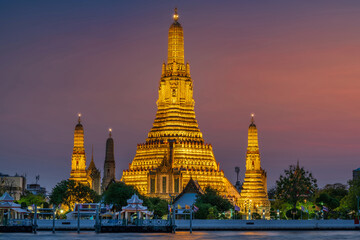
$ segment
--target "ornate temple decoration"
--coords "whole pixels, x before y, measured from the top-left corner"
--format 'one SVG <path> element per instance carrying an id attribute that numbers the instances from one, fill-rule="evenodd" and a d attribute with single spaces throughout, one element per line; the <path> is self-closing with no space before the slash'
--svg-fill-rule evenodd
<path id="1" fill-rule="evenodd" d="M 84 129 L 81 123 L 81 114 L 79 114 L 78 119 L 78 123 L 75 128 L 74 135 L 74 144 L 72 156 L 71 171 L 69 180 L 73 180 L 75 181 L 89 186 L 99 194 L 100 194 L 100 171 L 96 167 L 93 158 L 88 169 L 86 169 L 86 158 L 84 144 Z"/>
<path id="2" fill-rule="evenodd" d="M 86 162 L 86 158 L 84 144 L 84 129 L 81 123 L 81 114 L 79 114 L 78 119 L 78 123 L 75 128 L 74 135 L 74 144 L 72 156 L 72 163 L 71 167 L 70 180 L 74 180 L 81 183 L 86 184 L 87 184 Z"/>
<path id="3" fill-rule="evenodd" d="M 101 175 L 100 171 L 96 168 L 93 157 L 93 147 L 92 149 L 92 156 L 91 161 L 88 167 L 87 172 L 87 180 L 91 188 L 99 194 L 101 194 Z"/>
<path id="4" fill-rule="evenodd" d="M 178 21 L 179 17 L 176 8 L 173 18 L 173 22 L 169 29 L 168 40 L 168 60 L 167 64 L 163 63 L 161 76 L 158 90 L 157 111 L 153 126 L 149 133 L 145 143 L 138 144 L 136 154 L 128 169 L 123 172 L 122 180 L 127 184 L 136 186 L 141 194 L 145 194 L 152 197 L 160 197 L 165 199 L 178 194 L 183 190 L 191 178 L 197 181 L 203 189 L 208 185 L 216 189 L 224 196 L 235 201 L 239 198 L 239 194 L 232 184 L 228 180 L 225 176 L 219 165 L 216 161 L 210 144 L 205 144 L 195 116 L 194 106 L 195 102 L 193 98 L 193 81 L 190 75 L 190 65 L 184 61 L 184 44 L 183 29 L 181 25 Z"/>
<path id="5" fill-rule="evenodd" d="M 109 129 L 109 137 L 106 142 L 106 149 L 104 165 L 104 172 L 102 182 L 102 191 L 104 192 L 108 186 L 111 182 L 115 181 L 115 168 L 114 149 L 114 142 L 112 136 L 112 131 L 113 130 Z"/>
<path id="6" fill-rule="evenodd" d="M 246 169 L 244 182 L 242 188 L 240 195 L 240 202 L 239 202 L 241 210 L 247 214 L 250 212 L 250 215 L 256 212 L 262 216 L 265 214 L 266 219 L 270 217 L 270 203 L 268 199 L 267 188 L 267 178 L 266 173 L 261 167 L 261 163 L 259 149 L 257 128 L 254 122 L 254 114 L 252 114 L 251 121 L 248 131 L 248 144 L 246 158 Z"/>

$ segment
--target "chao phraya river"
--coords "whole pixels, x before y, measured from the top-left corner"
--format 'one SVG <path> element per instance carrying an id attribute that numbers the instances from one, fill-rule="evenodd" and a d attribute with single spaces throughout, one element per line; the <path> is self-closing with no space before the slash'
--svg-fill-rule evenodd
<path id="1" fill-rule="evenodd" d="M 63 240 L 72 239 L 76 240 L 97 239 L 101 240 L 132 239 L 147 239 L 160 240 L 164 239 L 185 240 L 215 239 L 219 240 L 230 239 L 253 240 L 263 239 L 278 240 L 288 239 L 295 240 L 315 240 L 332 239 L 330 240 L 339 239 L 360 239 L 360 231 L 196 231 L 191 234 L 188 232 L 177 232 L 176 234 L 158 233 L 107 233 L 97 234 L 93 232 L 82 232 L 78 234 L 75 232 L 58 232 L 54 234 L 48 231 L 44 232 L 39 231 L 37 234 L 25 233 L 0 233 L 0 239 L 13 240 L 33 240 L 37 239 L 44 240 Z"/>

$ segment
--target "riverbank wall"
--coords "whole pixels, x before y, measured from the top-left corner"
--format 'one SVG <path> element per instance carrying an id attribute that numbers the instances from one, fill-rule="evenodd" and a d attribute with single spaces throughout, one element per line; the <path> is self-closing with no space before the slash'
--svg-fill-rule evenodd
<path id="1" fill-rule="evenodd" d="M 354 223 L 354 220 L 206 220 L 194 219 L 192 222 L 192 229 L 201 231 L 232 230 L 308 230 L 360 230 L 360 225 Z M 72 231 L 77 230 L 77 220 L 55 220 L 55 230 L 65 230 Z M 80 220 L 80 230 L 94 231 L 95 220 Z M 177 231 L 188 231 L 190 228 L 190 220 L 176 220 L 175 222 Z M 38 230 L 52 230 L 53 224 L 52 220 L 38 220 Z"/>
<path id="2" fill-rule="evenodd" d="M 219 230 L 262 230 L 266 231 L 271 230 L 355 230 L 360 229 L 360 225 L 354 223 L 354 220 L 204 220 L 196 219 L 192 221 L 192 229 L 201 231 L 212 230 L 214 231 Z M 176 220 L 176 230 L 179 231 L 190 230 L 190 220 Z"/>

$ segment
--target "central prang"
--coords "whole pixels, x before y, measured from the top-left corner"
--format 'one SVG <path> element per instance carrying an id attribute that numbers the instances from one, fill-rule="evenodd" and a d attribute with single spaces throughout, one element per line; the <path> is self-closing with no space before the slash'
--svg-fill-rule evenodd
<path id="1" fill-rule="evenodd" d="M 181 25 L 178 21 L 179 16 L 176 9 L 173 17 L 174 21 L 169 29 L 168 40 L 168 61 L 162 65 L 162 73 L 159 85 L 159 96 L 157 102 L 157 111 L 153 126 L 144 144 L 138 144 L 136 154 L 128 170 L 123 171 L 123 175 L 121 180 L 127 184 L 136 186 L 141 193 L 153 197 L 158 197 L 167 199 L 180 193 L 191 179 L 196 180 L 202 189 L 208 186 L 218 190 L 221 194 L 234 202 L 238 201 L 240 197 L 238 192 L 225 176 L 219 165 L 216 161 L 210 144 L 205 144 L 200 130 L 197 123 L 194 108 L 195 102 L 193 98 L 193 81 L 190 75 L 190 65 L 184 61 L 184 42 L 183 29 Z"/>

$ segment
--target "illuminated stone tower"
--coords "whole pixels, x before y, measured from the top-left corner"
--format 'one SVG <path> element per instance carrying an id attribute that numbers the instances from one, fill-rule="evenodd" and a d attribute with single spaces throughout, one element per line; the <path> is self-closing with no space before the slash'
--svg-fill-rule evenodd
<path id="1" fill-rule="evenodd" d="M 92 149 L 92 156 L 91 161 L 87 170 L 87 180 L 89 184 L 91 189 L 93 189 L 96 193 L 100 195 L 101 193 L 101 176 L 100 172 L 96 167 L 93 158 L 93 147 Z"/>
<path id="2" fill-rule="evenodd" d="M 266 218 L 270 218 L 270 203 L 268 199 L 267 188 L 267 178 L 266 173 L 261 167 L 261 163 L 259 149 L 257 128 L 254 122 L 254 114 L 252 114 L 251 123 L 248 130 L 248 144 L 246 156 L 246 169 L 244 182 L 242 188 L 240 195 L 240 208 L 247 216 L 250 208 L 250 214 L 256 212 L 262 216 L 264 212 Z"/>
<path id="3" fill-rule="evenodd" d="M 86 184 L 88 184 L 87 178 L 86 165 L 86 158 L 84 144 L 84 129 L 81 123 L 81 114 L 79 114 L 78 117 L 78 123 L 75 128 L 74 135 L 74 144 L 72 156 L 72 162 L 71 167 L 70 180 L 74 180 L 81 183 Z"/>
<path id="4" fill-rule="evenodd" d="M 81 123 L 81 113 L 78 116 L 78 123 L 75 128 L 74 135 L 74 145 L 72 157 L 71 171 L 69 180 L 73 180 L 88 186 L 99 194 L 101 194 L 100 189 L 100 184 L 101 178 L 100 171 L 96 167 L 93 158 L 93 153 L 92 158 L 88 168 L 86 170 L 86 158 L 84 144 L 84 129 Z"/>
<path id="5" fill-rule="evenodd" d="M 202 188 L 210 186 L 219 190 L 222 195 L 230 199 L 235 201 L 239 198 L 239 194 L 225 176 L 219 165 L 216 161 L 210 144 L 205 144 L 196 120 L 194 108 L 195 103 L 193 97 L 193 81 L 190 75 L 190 68 L 189 63 L 185 64 L 184 57 L 184 45 L 183 30 L 181 25 L 178 21 L 178 16 L 176 8 L 173 17 L 173 22 L 169 29 L 168 40 L 168 59 L 167 64 L 163 63 L 161 76 L 158 90 L 157 111 L 153 126 L 149 133 L 145 143 L 138 144 L 136 154 L 128 170 L 123 171 L 123 175 L 121 180 L 128 184 L 136 186 L 141 193 L 154 197 L 160 197 L 166 199 L 171 195 L 176 195 L 180 193 L 189 181 L 191 177 L 198 182 Z"/>
<path id="6" fill-rule="evenodd" d="M 102 191 L 105 191 L 109 184 L 113 181 L 115 181 L 115 168 L 114 149 L 114 144 L 112 136 L 112 131 L 113 130 L 109 129 L 109 137 L 106 142 L 106 152 L 104 164 L 104 171 L 102 183 Z"/>

